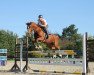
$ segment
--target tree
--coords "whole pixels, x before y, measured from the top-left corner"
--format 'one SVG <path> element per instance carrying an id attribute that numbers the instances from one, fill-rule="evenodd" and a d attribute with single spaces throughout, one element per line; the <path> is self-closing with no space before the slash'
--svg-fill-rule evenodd
<path id="1" fill-rule="evenodd" d="M 67 49 L 78 50 L 82 50 L 82 35 L 80 34 L 78 34 L 78 28 L 76 28 L 74 24 L 71 24 L 70 26 L 63 29 L 62 36 L 62 42 L 63 40 L 62 45 L 62 49 Z"/>
<path id="2" fill-rule="evenodd" d="M 8 50 L 8 54 L 11 55 L 13 55 L 15 47 L 15 40 L 17 36 L 18 35 L 13 33 L 13 32 L 6 30 L 8 31 L 2 30 L 0 30 L 0 49 L 7 49 Z"/>

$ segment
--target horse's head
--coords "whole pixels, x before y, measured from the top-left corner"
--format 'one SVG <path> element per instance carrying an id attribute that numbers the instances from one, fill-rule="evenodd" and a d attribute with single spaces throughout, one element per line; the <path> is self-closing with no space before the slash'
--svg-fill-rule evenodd
<path id="1" fill-rule="evenodd" d="M 26 23 L 27 26 L 27 30 L 30 35 L 33 30 L 32 26 L 32 22 L 30 22 Z"/>

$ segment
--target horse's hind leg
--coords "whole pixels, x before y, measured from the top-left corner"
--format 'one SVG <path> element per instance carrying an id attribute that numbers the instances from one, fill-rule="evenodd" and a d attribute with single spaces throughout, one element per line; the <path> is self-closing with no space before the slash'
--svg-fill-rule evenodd
<path id="1" fill-rule="evenodd" d="M 59 50 L 60 50 L 60 46 L 56 45 L 55 44 L 55 48 Z"/>
<path id="2" fill-rule="evenodd" d="M 55 48 L 59 50 L 60 50 L 59 41 L 59 39 L 57 38 L 55 38 Z"/>

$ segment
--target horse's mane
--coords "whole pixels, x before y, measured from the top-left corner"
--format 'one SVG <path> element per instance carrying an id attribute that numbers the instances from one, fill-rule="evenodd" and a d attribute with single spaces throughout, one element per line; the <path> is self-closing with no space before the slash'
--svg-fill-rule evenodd
<path id="1" fill-rule="evenodd" d="M 34 22 L 27 22 L 26 25 L 28 25 L 28 26 L 32 24 L 32 23 L 36 25 L 38 24 Z"/>
<path id="2" fill-rule="evenodd" d="M 37 23 L 33 22 L 29 22 L 25 24 L 29 27 L 31 24 L 38 26 L 36 27 L 40 27 Z"/>
<path id="3" fill-rule="evenodd" d="M 41 26 L 34 22 L 31 23 L 34 23 L 37 27 L 41 28 Z"/>
<path id="4" fill-rule="evenodd" d="M 38 24 L 34 22 L 30 22 L 33 23 L 36 25 Z"/>

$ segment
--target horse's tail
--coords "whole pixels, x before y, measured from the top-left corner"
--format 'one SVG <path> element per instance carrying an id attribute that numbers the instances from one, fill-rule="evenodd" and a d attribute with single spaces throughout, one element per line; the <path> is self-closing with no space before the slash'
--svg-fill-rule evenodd
<path id="1" fill-rule="evenodd" d="M 54 34 L 57 36 L 59 37 L 57 38 L 61 38 L 61 36 L 59 34 Z"/>

